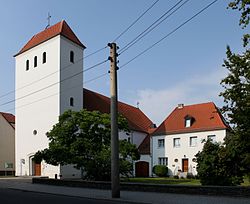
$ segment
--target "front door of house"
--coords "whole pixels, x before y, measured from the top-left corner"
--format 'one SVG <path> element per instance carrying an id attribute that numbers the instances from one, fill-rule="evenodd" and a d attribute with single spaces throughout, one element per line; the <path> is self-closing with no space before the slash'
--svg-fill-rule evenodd
<path id="1" fill-rule="evenodd" d="M 182 159 L 182 171 L 184 172 L 188 172 L 188 159 Z"/>
<path id="2" fill-rule="evenodd" d="M 41 176 L 41 163 L 35 163 L 34 166 L 34 176 Z"/>

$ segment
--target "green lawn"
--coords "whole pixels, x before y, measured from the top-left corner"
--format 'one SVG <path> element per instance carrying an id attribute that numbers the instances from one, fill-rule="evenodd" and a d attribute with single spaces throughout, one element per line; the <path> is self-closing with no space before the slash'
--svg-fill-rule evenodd
<path id="1" fill-rule="evenodd" d="M 169 178 L 161 177 L 158 177 L 154 178 L 131 178 L 127 179 L 127 178 L 122 179 L 122 181 L 127 182 L 134 182 L 143 183 L 160 184 L 168 184 L 185 185 L 201 185 L 199 180 L 197 179 L 179 179 Z"/>
<path id="2" fill-rule="evenodd" d="M 199 179 L 178 179 L 162 177 L 156 177 L 154 178 L 122 178 L 121 181 L 125 182 L 138 183 L 142 183 L 159 184 L 165 184 L 182 185 L 201 185 Z M 249 179 L 245 178 L 244 179 L 244 183 L 241 184 L 241 186 L 250 186 L 250 182 Z"/>

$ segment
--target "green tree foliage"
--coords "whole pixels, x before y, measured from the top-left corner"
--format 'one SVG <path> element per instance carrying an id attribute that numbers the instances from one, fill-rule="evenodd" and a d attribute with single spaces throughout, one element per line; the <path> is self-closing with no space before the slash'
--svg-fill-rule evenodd
<path id="1" fill-rule="evenodd" d="M 227 68 L 229 72 L 228 76 L 220 82 L 225 89 L 220 95 L 224 97 L 224 102 L 227 104 L 223 107 L 223 111 L 227 114 L 227 117 L 233 126 L 233 132 L 234 134 L 230 137 L 226 138 L 225 143 L 229 151 L 231 151 L 238 155 L 237 163 L 242 166 L 242 170 L 246 172 L 250 172 L 250 50 L 248 49 L 242 54 L 236 54 L 231 51 L 229 47 L 227 47 L 227 58 L 224 62 L 223 66 Z"/>
<path id="2" fill-rule="evenodd" d="M 234 0 L 228 4 L 228 8 L 232 8 L 231 9 L 240 11 L 241 15 L 239 22 L 239 25 L 243 27 L 241 28 L 245 28 L 249 23 L 250 19 L 250 0 Z M 243 35 L 243 46 L 245 47 L 249 42 L 250 38 L 250 34 L 246 33 L 248 34 Z"/>
<path id="3" fill-rule="evenodd" d="M 230 2 L 228 6 L 228 7 L 233 9 L 235 10 L 239 10 L 241 14 L 241 18 L 240 19 L 239 24 L 244 27 L 249 24 L 250 16 L 250 0 L 235 0 L 231 2 Z"/>
<path id="4" fill-rule="evenodd" d="M 232 160 L 231 153 L 227 151 L 227 149 L 223 146 L 217 143 L 213 143 L 212 141 L 208 140 L 204 145 L 202 151 L 197 153 L 196 155 L 197 163 L 197 168 L 198 176 L 202 185 L 218 185 L 222 186 L 227 185 L 236 185 L 240 184 L 243 180 L 242 179 L 242 175 L 240 169 L 240 167 L 233 165 Z"/>
<path id="5" fill-rule="evenodd" d="M 69 110 L 59 117 L 59 122 L 48 132 L 47 136 L 49 140 L 49 147 L 41 151 L 38 151 L 35 155 L 35 160 L 38 162 L 44 159 L 48 164 L 59 165 L 73 164 L 78 169 L 82 168 L 84 171 L 85 178 L 93 180 L 110 180 L 111 168 L 111 153 L 110 142 L 111 136 L 110 115 L 101 113 L 96 111 L 90 112 L 91 111 L 82 110 L 78 112 L 71 111 Z M 124 140 L 119 142 L 120 158 L 120 173 L 127 176 L 132 170 L 132 160 L 138 160 L 140 157 L 136 146 Z M 119 115 L 118 124 L 119 130 L 129 132 L 128 124 L 125 118 Z"/>

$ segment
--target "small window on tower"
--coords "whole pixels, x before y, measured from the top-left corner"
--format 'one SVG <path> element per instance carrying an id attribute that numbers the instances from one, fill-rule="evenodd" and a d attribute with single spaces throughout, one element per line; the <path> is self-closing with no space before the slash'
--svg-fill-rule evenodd
<path id="1" fill-rule="evenodd" d="M 30 70 L 29 69 L 29 60 L 26 60 L 26 71 Z"/>
<path id="2" fill-rule="evenodd" d="M 72 106 L 73 108 L 74 104 L 74 98 L 72 96 L 70 99 L 70 106 Z"/>
<path id="3" fill-rule="evenodd" d="M 70 62 L 73 63 L 74 63 L 74 52 L 72 51 L 70 51 Z"/>
<path id="4" fill-rule="evenodd" d="M 43 52 L 43 61 L 42 62 L 43 64 L 46 63 L 46 52 Z"/>
<path id="5" fill-rule="evenodd" d="M 37 67 L 37 56 L 35 56 L 34 59 L 34 67 Z"/>

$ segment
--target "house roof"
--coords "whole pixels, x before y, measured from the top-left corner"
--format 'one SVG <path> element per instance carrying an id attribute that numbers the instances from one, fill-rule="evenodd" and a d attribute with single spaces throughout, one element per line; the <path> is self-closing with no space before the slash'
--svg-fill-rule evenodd
<path id="1" fill-rule="evenodd" d="M 229 128 L 228 124 L 223 120 L 223 117 L 214 103 L 210 102 L 206 103 L 184 106 L 176 107 L 173 111 L 162 123 L 154 132 L 152 135 L 173 134 L 193 132 L 203 131 L 216 130 L 225 129 Z M 191 125 L 190 127 L 185 127 L 185 118 L 192 118 Z"/>
<path id="2" fill-rule="evenodd" d="M 131 129 L 134 130 L 141 132 L 149 133 L 151 127 L 152 127 L 153 123 L 140 109 L 124 103 L 120 102 L 118 102 L 118 112 L 126 118 Z M 83 107 L 86 109 L 90 111 L 94 111 L 95 110 L 99 111 L 103 113 L 110 113 L 110 98 L 95 92 L 91 91 L 87 89 L 83 89 L 83 102 L 84 100 Z"/>
<path id="3" fill-rule="evenodd" d="M 10 125 L 14 128 L 15 128 L 14 123 L 15 125 L 15 116 L 13 114 L 0 112 L 0 113 Z"/>
<path id="4" fill-rule="evenodd" d="M 70 40 L 78 45 L 83 48 L 85 48 L 85 47 L 80 41 L 69 26 L 64 19 L 60 22 L 56 23 L 56 24 L 51 26 L 37 34 L 32 37 L 25 45 L 15 56 L 16 56 L 38 45 L 58 35 L 61 35 Z"/>

